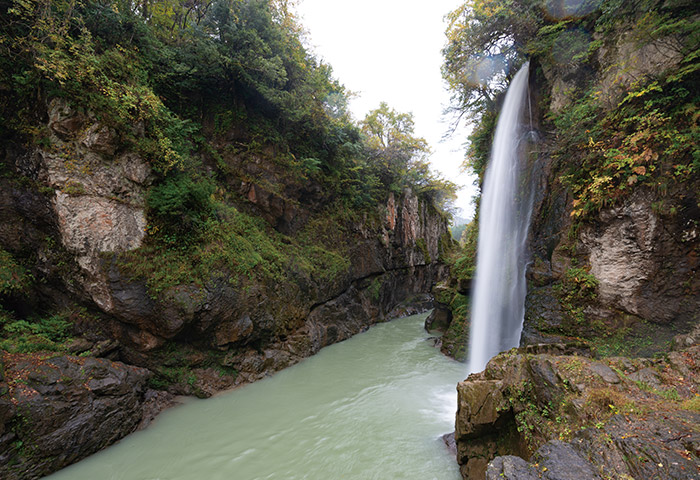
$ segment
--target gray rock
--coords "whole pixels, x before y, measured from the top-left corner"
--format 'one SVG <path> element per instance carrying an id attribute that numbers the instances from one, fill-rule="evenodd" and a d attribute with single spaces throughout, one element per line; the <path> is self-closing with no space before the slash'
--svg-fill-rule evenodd
<path id="1" fill-rule="evenodd" d="M 117 147 L 117 134 L 112 128 L 98 123 L 95 123 L 88 128 L 82 140 L 82 144 L 90 150 L 108 155 L 114 155 Z"/>
<path id="2" fill-rule="evenodd" d="M 486 480 L 540 480 L 537 469 L 521 458 L 516 456 L 507 455 L 497 457 L 489 463 L 486 472 Z"/>
<path id="3" fill-rule="evenodd" d="M 627 378 L 633 381 L 637 382 L 641 382 L 651 387 L 661 387 L 661 382 L 660 377 L 657 371 L 652 368 L 645 368 L 627 375 Z"/>
<path id="4" fill-rule="evenodd" d="M 62 99 L 56 98 L 50 101 L 48 110 L 49 120 L 48 122 L 49 128 L 61 138 L 65 140 L 69 139 L 77 134 L 84 126 L 87 120 L 85 116 L 72 109 L 68 102 Z"/>
<path id="5" fill-rule="evenodd" d="M 453 431 L 452 433 L 444 434 L 441 438 L 445 445 L 449 453 L 456 458 L 457 454 L 457 448 L 455 440 L 455 434 Z"/>
<path id="6" fill-rule="evenodd" d="M 578 452 L 574 448 L 571 444 L 557 440 L 552 440 L 541 447 L 536 453 L 534 458 L 537 459 L 541 470 L 544 470 L 543 478 L 547 480 L 600 480 L 600 478 L 595 472 L 593 465 Z"/>
<path id="7" fill-rule="evenodd" d="M 452 314 L 450 310 L 445 308 L 441 308 L 438 306 L 427 316 L 425 323 L 425 329 L 429 332 L 437 331 L 444 333 L 449 327 L 452 320 Z"/>
<path id="8" fill-rule="evenodd" d="M 590 371 L 596 374 L 600 377 L 606 382 L 612 384 L 616 384 L 621 382 L 619 377 L 611 368 L 604 364 L 599 362 L 592 362 L 588 367 Z"/>
<path id="9" fill-rule="evenodd" d="M 44 476 L 87 456 L 113 443 L 136 429 L 143 416 L 143 404 L 147 381 L 151 374 L 148 370 L 102 359 L 62 356 L 40 362 L 25 360 L 8 367 L 10 375 L 23 380 L 0 399 L 7 399 L 17 406 L 11 417 L 0 415 L 6 432 L 14 421 L 13 439 L 9 442 L 0 441 L 0 477 L 7 480 L 30 480 Z M 23 454 L 17 445 L 32 445 L 32 455 Z M 14 420 L 19 411 L 22 419 Z"/>

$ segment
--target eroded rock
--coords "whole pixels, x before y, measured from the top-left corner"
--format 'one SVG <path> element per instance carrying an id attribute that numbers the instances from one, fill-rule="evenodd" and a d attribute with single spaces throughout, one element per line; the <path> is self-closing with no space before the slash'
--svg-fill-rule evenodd
<path id="1" fill-rule="evenodd" d="M 104 359 L 63 356 L 43 360 L 36 356 L 5 356 L 5 372 L 9 387 L 0 397 L 0 408 L 9 401 L 14 410 L 2 415 L 2 425 L 6 433 L 0 442 L 0 477 L 9 480 L 26 480 L 39 478 L 100 450 L 135 430 L 143 419 L 148 380 L 151 374 L 148 370 Z"/>
<path id="2" fill-rule="evenodd" d="M 522 348 L 493 357 L 483 372 L 471 375 L 466 381 L 459 384 L 456 441 L 462 475 L 466 479 L 499 478 L 583 479 L 622 478 L 653 478 L 690 479 L 697 475 L 700 462 L 695 446 L 700 435 L 697 425 L 700 415 L 689 406 L 699 393 L 700 367 L 700 347 L 693 346 L 667 363 L 658 360 L 618 358 L 595 360 L 588 356 L 576 355 L 565 345 L 544 345 L 537 348 Z M 506 456 L 515 455 L 521 459 Z"/>

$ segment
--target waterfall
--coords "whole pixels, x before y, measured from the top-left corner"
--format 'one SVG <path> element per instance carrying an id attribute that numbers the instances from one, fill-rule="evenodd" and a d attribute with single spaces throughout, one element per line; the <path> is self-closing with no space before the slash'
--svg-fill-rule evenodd
<path id="1" fill-rule="evenodd" d="M 524 316 L 526 249 L 526 243 L 532 206 L 532 188 L 523 188 L 525 181 L 523 160 L 526 135 L 522 126 L 523 112 L 528 90 L 528 62 L 516 74 L 507 92 L 497 125 L 490 158 L 485 174 L 479 214 L 479 228 L 475 282 L 472 298 L 472 309 L 469 348 L 469 373 L 481 371 L 492 356 L 518 345 Z"/>

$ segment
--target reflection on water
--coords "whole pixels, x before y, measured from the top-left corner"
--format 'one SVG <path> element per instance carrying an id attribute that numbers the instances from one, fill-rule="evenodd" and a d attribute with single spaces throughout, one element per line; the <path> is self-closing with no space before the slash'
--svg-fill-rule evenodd
<path id="1" fill-rule="evenodd" d="M 428 336 L 422 328 L 425 315 L 418 315 L 375 326 L 367 332 L 322 350 L 319 354 L 269 378 L 208 400 L 192 400 L 181 406 L 167 411 L 148 429 L 131 435 L 118 444 L 48 478 L 52 480 L 110 479 L 115 480 L 156 480 L 353 479 L 362 480 L 377 479 L 456 480 L 460 478 L 457 465 L 447 452 L 439 436 L 453 430 L 457 382 L 463 379 L 464 366 L 443 356 L 425 340 Z"/>

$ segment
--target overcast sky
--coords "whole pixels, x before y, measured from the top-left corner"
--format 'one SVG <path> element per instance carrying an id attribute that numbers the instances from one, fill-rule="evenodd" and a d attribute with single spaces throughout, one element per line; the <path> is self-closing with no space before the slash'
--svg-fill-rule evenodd
<path id="1" fill-rule="evenodd" d="M 463 145 L 468 132 L 465 126 L 459 130 L 446 142 L 441 141 L 451 122 L 442 113 L 450 100 L 439 71 L 442 63 L 441 49 L 444 45 L 446 24 L 443 17 L 460 4 L 459 0 L 300 0 L 297 9 L 302 23 L 308 32 L 310 44 L 317 56 L 333 67 L 335 77 L 350 90 L 359 95 L 351 101 L 350 107 L 356 119 L 363 119 L 366 113 L 376 108 L 383 100 L 398 112 L 413 112 L 417 135 L 425 138 L 433 149 L 432 164 L 445 177 L 464 187 L 460 192 L 456 207 L 462 208 L 462 216 L 472 217 L 473 213 L 471 199 L 475 192 L 474 177 L 460 173 L 459 168 L 463 160 Z"/>

